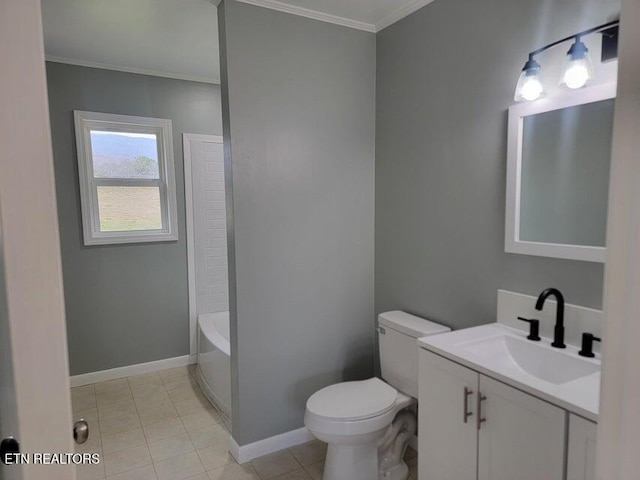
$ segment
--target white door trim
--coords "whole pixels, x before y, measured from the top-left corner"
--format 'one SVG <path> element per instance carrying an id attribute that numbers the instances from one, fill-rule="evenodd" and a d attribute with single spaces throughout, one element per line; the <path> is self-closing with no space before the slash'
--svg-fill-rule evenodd
<path id="1" fill-rule="evenodd" d="M 607 252 L 604 287 L 604 314 L 602 380 L 600 394 L 601 400 L 596 449 L 596 478 L 600 480 L 627 479 L 638 478 L 640 442 L 640 378 L 637 367 L 640 363 L 640 350 L 637 345 L 640 334 L 640 208 L 640 98 L 640 30 L 637 26 L 640 22 L 640 3 L 636 0 L 622 0 L 619 53 L 618 95 L 615 108 L 608 211 Z"/>
<path id="2" fill-rule="evenodd" d="M 186 225 L 187 250 L 188 268 L 189 323 L 190 355 L 197 355 L 197 320 L 195 254 L 194 221 L 193 198 L 192 163 L 192 158 L 190 140 L 197 140 L 214 143 L 223 143 L 223 136 L 195 134 L 183 133 L 183 148 L 185 191 Z"/>
<path id="3" fill-rule="evenodd" d="M 0 380 L 1 436 L 14 435 L 20 443 L 22 453 L 49 452 L 73 452 L 72 425 L 62 272 L 48 106 L 40 0 L 2 0 L 0 4 L 0 62 L 2 66 L 0 96 L 0 180 L 1 254 L 4 265 L 4 292 L 0 315 L 4 343 L 10 343 L 11 358 L 0 366 Z M 75 468 L 71 465 L 31 465 L 23 468 L 19 466 L 0 467 L 0 476 L 8 480 L 76 480 Z M 8 372 L 14 381 L 4 382 Z M 14 408 L 6 408 L 14 400 Z"/>

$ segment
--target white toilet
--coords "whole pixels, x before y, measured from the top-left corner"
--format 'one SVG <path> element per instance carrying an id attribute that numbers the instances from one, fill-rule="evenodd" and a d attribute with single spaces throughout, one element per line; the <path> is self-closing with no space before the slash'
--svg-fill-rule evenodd
<path id="1" fill-rule="evenodd" d="M 308 399 L 305 415 L 305 425 L 316 438 L 328 443 L 323 480 L 406 480 L 409 475 L 408 468 L 403 458 L 408 443 L 416 431 L 416 419 L 414 413 L 408 408 L 414 404 L 418 395 L 418 347 L 415 339 L 450 331 L 448 327 L 399 311 L 391 311 L 378 316 L 379 348 L 382 377 L 385 381 L 376 378 L 360 381 L 339 383 L 319 390 Z"/>

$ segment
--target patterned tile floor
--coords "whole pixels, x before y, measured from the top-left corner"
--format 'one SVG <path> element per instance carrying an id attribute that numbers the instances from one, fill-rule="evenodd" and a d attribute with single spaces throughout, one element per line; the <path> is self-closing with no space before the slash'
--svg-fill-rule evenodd
<path id="1" fill-rule="evenodd" d="M 74 418 L 83 418 L 90 423 L 90 439 L 83 445 L 77 447 L 78 452 L 101 453 L 101 464 L 78 467 L 78 480 L 321 480 L 327 445 L 317 440 L 262 457 L 243 465 L 238 465 L 228 452 L 229 436 L 222 419 L 203 395 L 195 380 L 193 367 L 182 367 L 143 375 L 129 377 L 71 389 Z M 411 470 L 411 479 L 417 479 L 417 460 L 414 452 L 410 449 L 406 457 Z"/>

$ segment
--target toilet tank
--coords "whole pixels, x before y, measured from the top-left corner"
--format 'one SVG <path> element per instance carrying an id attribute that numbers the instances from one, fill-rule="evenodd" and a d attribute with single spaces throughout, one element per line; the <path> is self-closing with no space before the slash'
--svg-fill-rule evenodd
<path id="1" fill-rule="evenodd" d="M 404 393 L 414 398 L 418 398 L 418 350 L 417 339 L 450 331 L 450 328 L 422 318 L 400 311 L 391 311 L 378 315 L 378 330 L 379 350 L 382 378 L 388 383 Z"/>

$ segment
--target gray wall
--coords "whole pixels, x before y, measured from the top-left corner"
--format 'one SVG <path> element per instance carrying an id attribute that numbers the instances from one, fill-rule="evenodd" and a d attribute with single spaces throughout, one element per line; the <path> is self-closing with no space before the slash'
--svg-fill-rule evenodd
<path id="1" fill-rule="evenodd" d="M 316 390 L 334 382 L 371 376 L 373 370 L 374 156 L 375 136 L 375 35 L 227 0 L 219 12 L 226 153 L 233 175 L 233 225 L 229 243 L 232 255 L 231 284 L 235 275 L 237 289 L 231 291 L 233 404 L 233 438 L 241 445 L 301 427 L 306 400 Z"/>
<path id="2" fill-rule="evenodd" d="M 458 328 L 496 321 L 496 289 L 501 288 L 537 295 L 544 287 L 554 286 L 562 289 L 568 302 L 601 308 L 603 265 L 504 253 L 507 109 L 513 102 L 515 84 L 529 51 L 552 41 L 609 20 L 610 15 L 619 12 L 619 1 L 599 0 L 484 0 L 438 0 L 377 34 L 376 197 L 376 312 L 400 308 Z"/>
<path id="3" fill-rule="evenodd" d="M 189 354 L 187 271 L 182 133 L 222 134 L 219 86 L 214 85 L 74 66 L 47 62 L 47 73 L 65 294 L 71 375 Z M 76 153 L 72 113 L 73 109 L 172 119 L 179 222 L 179 241 L 165 243 L 83 246 Z"/>

